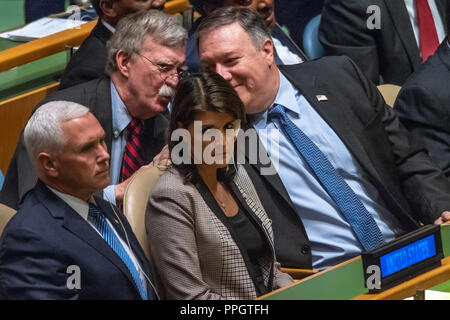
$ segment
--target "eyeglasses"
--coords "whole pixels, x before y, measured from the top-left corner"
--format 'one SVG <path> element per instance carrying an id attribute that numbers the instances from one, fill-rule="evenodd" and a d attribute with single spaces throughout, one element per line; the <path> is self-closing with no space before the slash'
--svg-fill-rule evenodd
<path id="1" fill-rule="evenodd" d="M 148 58 L 140 54 L 137 54 L 142 57 L 156 67 L 163 81 L 167 81 L 166 80 L 175 76 L 180 80 L 186 76 L 188 72 L 185 66 L 181 67 L 175 67 L 174 65 L 166 64 L 156 63 L 152 61 Z"/>

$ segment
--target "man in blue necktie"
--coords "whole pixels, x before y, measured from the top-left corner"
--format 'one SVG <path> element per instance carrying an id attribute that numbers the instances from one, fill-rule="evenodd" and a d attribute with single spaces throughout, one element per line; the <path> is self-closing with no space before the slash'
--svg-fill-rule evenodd
<path id="1" fill-rule="evenodd" d="M 157 297 L 153 288 L 149 263 L 125 216 L 114 206 L 93 194 L 109 184 L 109 155 L 106 147 L 104 130 L 88 108 L 72 102 L 54 101 L 41 106 L 30 119 L 24 131 L 24 139 L 28 153 L 37 171 L 39 180 L 34 188 L 26 195 L 22 204 L 5 229 L 0 240 L 0 299 L 6 299 L 153 299 Z"/>
<path id="2" fill-rule="evenodd" d="M 201 23 L 197 32 L 200 58 L 205 69 L 217 71 L 235 88 L 245 105 L 251 127 L 257 130 L 259 138 L 276 167 L 277 175 L 260 175 L 261 163 L 250 163 L 255 174 L 251 174 L 255 184 L 263 184 L 274 192 L 259 196 L 273 210 L 267 210 L 273 222 L 277 256 L 283 266 L 321 269 L 334 265 L 391 241 L 400 235 L 417 228 L 422 224 L 439 224 L 450 219 L 450 186 L 440 170 L 427 155 L 425 148 L 406 131 L 373 84 L 367 79 L 351 60 L 345 57 L 330 57 L 291 66 L 277 66 L 274 61 L 273 43 L 264 22 L 249 9 L 223 8 L 214 12 Z"/>

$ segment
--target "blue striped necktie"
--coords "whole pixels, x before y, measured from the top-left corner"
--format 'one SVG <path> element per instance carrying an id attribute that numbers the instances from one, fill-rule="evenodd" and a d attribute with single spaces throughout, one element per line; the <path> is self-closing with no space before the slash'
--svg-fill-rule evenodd
<path id="1" fill-rule="evenodd" d="M 382 234 L 372 215 L 369 213 L 355 193 L 340 175 L 322 152 L 288 117 L 283 106 L 275 103 L 273 107 L 268 114 L 269 118 L 278 118 L 284 135 L 291 141 L 299 153 L 306 161 L 315 174 L 319 181 L 336 204 L 352 228 L 363 247 L 367 252 L 380 246 L 384 243 Z"/>
<path id="2" fill-rule="evenodd" d="M 121 259 L 124 263 L 129 271 L 132 277 L 142 299 L 147 301 L 147 292 L 145 284 L 141 281 L 138 271 L 115 233 L 112 228 L 107 222 L 106 218 L 102 212 L 100 211 L 98 207 L 90 203 L 89 208 L 88 219 L 92 222 L 103 238 L 113 250 Z"/>

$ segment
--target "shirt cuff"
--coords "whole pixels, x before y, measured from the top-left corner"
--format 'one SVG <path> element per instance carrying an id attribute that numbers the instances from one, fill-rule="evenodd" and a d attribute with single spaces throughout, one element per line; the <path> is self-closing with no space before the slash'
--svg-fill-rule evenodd
<path id="1" fill-rule="evenodd" d="M 104 189 L 103 190 L 103 199 L 110 202 L 111 203 L 115 205 L 116 205 L 116 198 L 115 194 L 114 185 L 110 185 Z"/>

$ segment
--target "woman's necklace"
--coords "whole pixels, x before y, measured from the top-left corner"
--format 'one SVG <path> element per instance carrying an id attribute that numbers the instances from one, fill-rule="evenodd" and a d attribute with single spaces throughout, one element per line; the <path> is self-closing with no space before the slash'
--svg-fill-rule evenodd
<path id="1" fill-rule="evenodd" d="M 216 194 L 216 199 L 221 207 L 224 209 L 226 209 L 226 206 L 225 201 L 220 200 L 217 196 Z M 225 196 L 226 198 L 226 193 L 223 193 Z M 223 185 L 222 186 L 223 188 Z"/>

